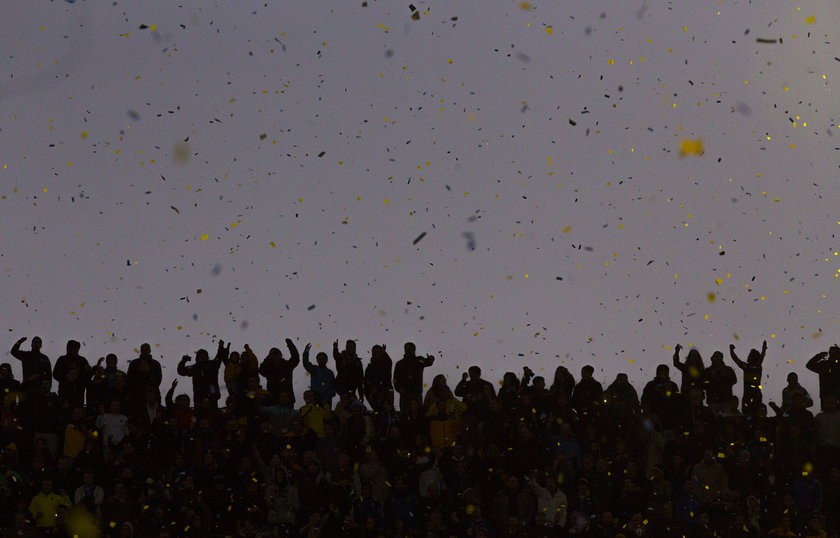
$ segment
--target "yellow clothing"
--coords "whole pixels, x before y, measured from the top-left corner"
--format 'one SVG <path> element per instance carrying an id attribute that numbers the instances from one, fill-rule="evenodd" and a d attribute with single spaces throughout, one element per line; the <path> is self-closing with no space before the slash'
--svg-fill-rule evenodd
<path id="1" fill-rule="evenodd" d="M 312 429 L 317 434 L 318 438 L 324 438 L 324 424 L 332 418 L 333 413 L 327 405 L 319 406 L 313 403 L 308 403 L 300 408 L 299 412 L 305 426 Z"/>
<path id="2" fill-rule="evenodd" d="M 40 491 L 32 500 L 29 506 L 29 510 L 35 519 L 36 528 L 48 528 L 56 526 L 56 516 L 59 506 L 63 506 L 70 507 L 72 504 L 68 496 L 55 493 L 45 494 Z"/>
<path id="3" fill-rule="evenodd" d="M 84 445 L 87 435 L 69 424 L 65 431 L 63 449 L 63 454 L 68 457 L 75 458 L 84 447 Z"/>

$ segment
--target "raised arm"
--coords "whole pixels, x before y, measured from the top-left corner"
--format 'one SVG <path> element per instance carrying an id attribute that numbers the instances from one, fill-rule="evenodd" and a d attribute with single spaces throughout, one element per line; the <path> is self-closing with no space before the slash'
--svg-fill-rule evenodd
<path id="1" fill-rule="evenodd" d="M 183 355 L 177 366 L 177 374 L 183 376 L 188 377 L 192 377 L 193 371 L 193 366 L 187 366 L 186 363 L 192 358 L 188 355 Z"/>
<path id="2" fill-rule="evenodd" d="M 290 354 L 289 362 L 290 362 L 293 369 L 300 363 L 300 356 L 299 352 L 297 348 L 292 340 L 287 338 L 285 341 Z"/>
<path id="3" fill-rule="evenodd" d="M 20 349 L 20 345 L 27 340 L 27 337 L 22 337 L 13 344 L 11 351 L 11 355 L 17 359 L 23 361 L 25 357 L 24 353 Z"/>
<path id="4" fill-rule="evenodd" d="M 171 410 L 174 409 L 174 403 L 173 399 L 174 391 L 178 383 L 178 379 L 174 379 L 172 383 L 170 388 L 167 392 L 165 396 L 165 401 L 167 409 Z"/>
<path id="5" fill-rule="evenodd" d="M 760 355 L 761 361 L 762 363 L 766 355 L 767 349 L 767 342 L 765 339 L 762 344 L 762 347 Z"/>
<path id="6" fill-rule="evenodd" d="M 747 368 L 747 364 L 740 359 L 735 352 L 735 344 L 730 344 L 729 348 L 730 356 L 735 363 L 743 370 Z"/>
<path id="7" fill-rule="evenodd" d="M 806 364 L 807 369 L 816 373 L 820 373 L 823 362 L 824 359 L 828 356 L 828 352 L 820 352 L 810 359 Z"/>
<path id="8" fill-rule="evenodd" d="M 311 346 L 311 343 L 307 343 L 304 349 L 303 354 L 303 363 L 304 369 L 308 372 L 312 373 L 313 366 L 309 359 L 309 355 Z"/>
<path id="9" fill-rule="evenodd" d="M 220 339 L 219 342 L 216 355 L 214 359 L 215 362 L 226 363 L 228 359 L 230 352 L 230 348 L 231 344 L 229 342 L 226 347 L 224 341 Z"/>
<path id="10" fill-rule="evenodd" d="M 676 344 L 674 353 L 673 358 L 673 364 L 678 370 L 683 371 L 684 367 L 684 363 L 681 362 L 679 355 L 682 348 L 680 344 Z"/>

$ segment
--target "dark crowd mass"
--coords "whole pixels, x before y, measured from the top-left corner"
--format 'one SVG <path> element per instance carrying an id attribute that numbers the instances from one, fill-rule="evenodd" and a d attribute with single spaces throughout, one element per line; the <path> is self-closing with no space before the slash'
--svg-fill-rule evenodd
<path id="1" fill-rule="evenodd" d="M 290 338 L 261 359 L 247 344 L 239 352 L 220 339 L 214 357 L 205 349 L 179 359 L 175 381 L 162 385 L 162 367 L 146 343 L 131 361 L 109 354 L 90 364 L 77 341 L 68 341 L 65 353 L 53 361 L 44 351 L 41 338 L 20 338 L 10 350 L 23 374 L 16 380 L 10 363 L 0 365 L 3 400 L 0 412 L 0 536 L 226 537 L 424 537 L 563 537 L 748 538 L 770 536 L 827 537 L 840 533 L 840 346 L 812 357 L 801 374 L 820 377 L 816 402 L 791 371 L 781 396 L 765 404 L 761 381 L 767 342 L 742 358 L 734 345 L 705 359 L 696 349 L 675 348 L 671 366 L 659 364 L 640 393 L 621 372 L 612 381 L 595 379 L 595 367 L 583 366 L 578 377 L 561 365 L 548 380 L 529 369 L 506 373 L 499 384 L 484 379 L 479 365 L 471 365 L 453 387 L 444 375 L 434 375 L 435 359 L 406 342 L 400 360 L 393 361 L 385 345 L 374 345 L 363 360 L 353 339 L 312 356 L 309 343 L 301 353 Z M 308 376 L 308 390 L 295 395 L 293 379 Z M 740 373 L 743 386 L 740 398 L 733 394 Z"/>

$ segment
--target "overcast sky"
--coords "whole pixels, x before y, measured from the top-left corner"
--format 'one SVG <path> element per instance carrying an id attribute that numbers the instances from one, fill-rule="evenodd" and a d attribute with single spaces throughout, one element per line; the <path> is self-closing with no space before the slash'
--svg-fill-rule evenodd
<path id="1" fill-rule="evenodd" d="M 478 363 L 492 381 L 527 364 L 550 379 L 556 365 L 595 365 L 599 379 L 609 382 L 622 370 L 640 385 L 671 357 L 675 343 L 698 347 L 704 357 L 735 342 L 742 354 L 768 340 L 764 399 L 778 398 L 786 374 L 837 340 L 840 210 L 838 160 L 840 111 L 832 88 L 840 70 L 834 35 L 840 7 L 822 2 L 457 2 L 310 1 L 304 2 L 124 2 L 6 0 L 0 20 L 0 297 L 6 349 L 21 336 L 41 335 L 53 361 L 70 337 L 80 340 L 90 361 L 114 351 L 124 367 L 144 341 L 152 344 L 169 381 L 180 356 L 225 338 L 238 350 L 247 342 L 261 356 L 288 337 L 328 349 L 333 340 L 357 339 L 364 357 L 374 343 L 385 343 L 396 361 L 408 339 L 441 359 L 435 366 L 451 377 Z M 815 395 L 815 378 L 801 376 Z"/>

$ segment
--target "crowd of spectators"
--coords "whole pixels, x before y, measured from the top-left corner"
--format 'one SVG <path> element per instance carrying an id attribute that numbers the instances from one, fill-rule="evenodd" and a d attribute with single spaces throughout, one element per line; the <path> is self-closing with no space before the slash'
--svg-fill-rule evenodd
<path id="1" fill-rule="evenodd" d="M 728 357 L 743 374 L 743 398 L 733 395 L 737 372 L 715 351 L 706 362 L 695 348 L 683 358 L 678 344 L 671 367 L 662 363 L 640 393 L 621 372 L 605 389 L 592 366 L 583 366 L 578 379 L 562 365 L 547 380 L 525 366 L 520 374 L 508 371 L 498 384 L 484 379 L 479 365 L 470 366 L 452 389 L 446 376 L 426 373 L 436 358 L 418 355 L 413 343 L 405 343 L 402 358 L 394 363 L 384 345 L 374 345 L 366 361 L 357 354 L 356 342 L 333 343 L 332 358 L 320 351 L 311 362 L 309 343 L 301 353 L 291 339 L 261 359 L 247 344 L 240 352 L 220 340 L 213 359 L 205 349 L 181 358 L 176 373 L 192 382 L 189 394 L 177 390 L 179 379 L 162 387 L 162 366 L 145 343 L 136 358 L 123 362 L 111 353 L 91 365 L 76 341 L 67 342 L 66 353 L 52 362 L 36 336 L 25 351 L 21 337 L 10 352 L 21 363 L 22 377 L 15 380 L 10 363 L 0 364 L 0 536 L 287 537 L 487 537 L 716 537 L 737 538 L 772 536 L 830 537 L 840 533 L 840 346 L 814 356 L 806 367 L 820 376 L 817 404 L 791 371 L 780 401 L 764 403 L 761 384 L 766 342 L 742 360 L 731 345 Z M 309 374 L 308 389 L 296 399 L 293 379 L 303 375 L 299 366 Z"/>

